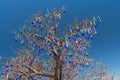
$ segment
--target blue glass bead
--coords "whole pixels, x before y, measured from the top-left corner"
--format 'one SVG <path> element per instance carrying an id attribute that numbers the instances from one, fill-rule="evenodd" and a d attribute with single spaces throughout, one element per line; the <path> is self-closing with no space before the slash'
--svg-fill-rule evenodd
<path id="1" fill-rule="evenodd" d="M 6 72 L 9 72 L 9 70 L 6 70 Z"/>
<path id="2" fill-rule="evenodd" d="M 74 55 L 69 55 L 69 57 L 72 57 Z"/>
<path id="3" fill-rule="evenodd" d="M 63 13 L 66 13 L 66 11 L 63 11 Z"/>
<path id="4" fill-rule="evenodd" d="M 63 60 L 62 62 L 61 60 L 60 64 L 64 64 Z"/>
<path id="5" fill-rule="evenodd" d="M 42 24 L 42 21 L 40 21 L 39 24 Z"/>
<path id="6" fill-rule="evenodd" d="M 42 51 L 45 49 L 43 48 L 39 49 Z"/>
<path id="7" fill-rule="evenodd" d="M 36 25 L 33 25 L 33 27 L 36 27 Z"/>
<path id="8" fill-rule="evenodd" d="M 30 23 L 33 25 L 34 25 L 34 22 Z"/>
<path id="9" fill-rule="evenodd" d="M 7 66 L 6 64 L 6 68 L 9 68 L 8 64 Z"/>
<path id="10" fill-rule="evenodd" d="M 68 63 L 73 64 L 73 61 L 69 61 Z"/>
<path id="11" fill-rule="evenodd" d="M 78 29 L 77 32 L 80 32 L 80 29 Z"/>
<path id="12" fill-rule="evenodd" d="M 49 55 L 50 56 L 52 56 L 51 52 Z"/>
<path id="13" fill-rule="evenodd" d="M 84 36 L 84 33 L 81 33 L 82 36 Z"/>

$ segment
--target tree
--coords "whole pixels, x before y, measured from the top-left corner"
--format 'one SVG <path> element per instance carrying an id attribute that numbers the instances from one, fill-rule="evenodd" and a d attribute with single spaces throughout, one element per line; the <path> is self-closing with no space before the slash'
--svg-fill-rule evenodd
<path id="1" fill-rule="evenodd" d="M 17 55 L 16 57 L 12 59 L 7 62 L 3 73 L 6 80 L 10 79 L 11 80 L 16 79 L 21 80 L 21 79 L 25 80 L 28 79 L 33 80 L 37 79 L 39 80 L 43 80 L 43 77 L 45 77 L 44 80 L 50 78 L 48 79 L 55 80 L 74 80 L 78 78 L 78 76 L 84 67 L 88 67 L 92 66 L 93 59 L 87 57 L 88 55 L 87 49 L 90 47 L 90 44 L 94 35 L 97 33 L 95 28 L 96 26 L 96 21 L 101 19 L 99 18 L 101 17 L 94 17 L 90 19 L 85 19 L 80 22 L 75 19 L 74 19 L 73 23 L 69 24 L 62 32 L 62 35 L 59 35 L 58 27 L 59 28 L 61 27 L 57 24 L 59 24 L 60 19 L 61 19 L 63 14 L 66 13 L 65 8 L 66 7 L 63 7 L 59 10 L 55 9 L 55 8 L 51 10 L 47 10 L 47 15 L 46 13 L 44 17 L 40 11 L 36 14 L 31 17 L 29 23 L 26 24 L 22 26 L 18 32 L 15 31 L 13 34 L 15 36 L 15 40 L 18 40 L 23 46 L 23 48 L 16 49 L 15 52 Z M 83 78 L 81 77 L 82 78 L 78 80 L 80 80 Z"/>

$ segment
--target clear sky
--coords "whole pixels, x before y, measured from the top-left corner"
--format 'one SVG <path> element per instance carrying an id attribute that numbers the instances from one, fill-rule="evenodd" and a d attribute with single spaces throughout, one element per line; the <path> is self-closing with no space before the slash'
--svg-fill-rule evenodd
<path id="1" fill-rule="evenodd" d="M 44 13 L 48 7 L 49 9 L 53 7 L 62 8 L 60 7 L 64 6 L 68 9 L 65 10 L 67 11 L 64 17 L 66 20 L 66 24 L 67 22 L 67 20 L 73 20 L 74 17 L 77 17 L 78 19 L 89 18 L 93 16 L 101 16 L 102 22 L 100 23 L 98 23 L 98 25 L 97 29 L 98 33 L 95 37 L 92 43 L 92 47 L 93 48 L 89 49 L 89 56 L 92 57 L 97 60 L 102 60 L 105 64 L 109 65 L 112 64 L 112 71 L 120 75 L 120 0 L 0 0 L 0 42 L 0 55 L 5 56 L 13 56 L 12 51 L 10 48 L 11 46 L 15 46 L 14 40 L 12 36 L 11 35 L 11 30 L 18 30 L 21 25 L 25 24 L 31 15 L 37 12 L 37 10 L 41 9 Z"/>

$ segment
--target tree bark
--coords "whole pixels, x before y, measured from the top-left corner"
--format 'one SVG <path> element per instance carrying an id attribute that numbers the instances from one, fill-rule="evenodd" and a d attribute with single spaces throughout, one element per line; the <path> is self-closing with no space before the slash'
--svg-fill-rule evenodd
<path id="1" fill-rule="evenodd" d="M 62 64 L 60 64 L 60 80 L 62 80 Z"/>
<path id="2" fill-rule="evenodd" d="M 56 65 L 55 76 L 55 80 L 58 80 L 58 75 L 59 65 L 59 61 L 60 60 L 56 59 Z"/>

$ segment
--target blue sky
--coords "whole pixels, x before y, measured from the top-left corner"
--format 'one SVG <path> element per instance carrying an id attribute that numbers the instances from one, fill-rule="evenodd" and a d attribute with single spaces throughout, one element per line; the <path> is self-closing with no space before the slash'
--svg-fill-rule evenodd
<path id="1" fill-rule="evenodd" d="M 92 47 L 93 48 L 89 49 L 89 56 L 92 57 L 97 60 L 102 60 L 105 64 L 109 65 L 112 64 L 112 71 L 115 73 L 120 75 L 120 33 L 120 4 L 119 6 L 120 0 L 11 0 L 0 0 L 0 42 L 0 55 L 5 56 L 12 56 L 13 54 L 11 49 L 10 48 L 11 46 L 15 46 L 14 40 L 12 36 L 11 35 L 11 30 L 18 30 L 20 26 L 21 26 L 26 23 L 30 16 L 35 13 L 40 9 L 44 12 L 48 8 L 56 7 L 59 8 L 63 6 L 65 6 L 67 11 L 64 17 L 67 24 L 67 20 L 71 20 L 72 21 L 74 17 L 77 17 L 78 19 L 89 18 L 93 16 L 101 16 L 102 22 L 100 23 L 98 23 L 98 25 L 97 29 L 98 33 L 95 37 L 92 43 Z"/>

